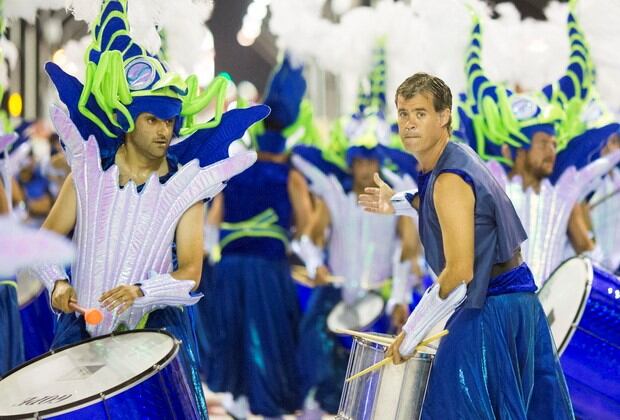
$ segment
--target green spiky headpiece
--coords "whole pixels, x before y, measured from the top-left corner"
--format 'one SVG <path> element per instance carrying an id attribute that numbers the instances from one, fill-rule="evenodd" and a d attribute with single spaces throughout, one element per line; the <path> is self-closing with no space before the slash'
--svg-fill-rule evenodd
<path id="1" fill-rule="evenodd" d="M 506 144 L 513 148 L 529 148 L 533 132 L 540 131 L 555 133 L 559 123 L 563 120 L 564 114 L 560 106 L 547 102 L 542 94 L 528 95 L 515 94 L 503 85 L 492 82 L 486 75 L 481 61 L 482 35 L 479 17 L 473 13 L 473 25 L 470 44 L 467 51 L 465 70 L 468 78 L 467 92 L 460 96 L 457 115 L 460 133 L 483 158 L 504 161 L 500 151 L 502 145 Z M 509 160 L 503 163 L 510 164 Z"/>
<path id="2" fill-rule="evenodd" d="M 202 128 L 212 127 L 219 124 L 223 109 L 228 80 L 227 76 L 218 76 L 203 93 L 199 91 L 197 76 L 192 75 L 185 81 L 176 73 L 170 71 L 165 63 L 133 41 L 130 35 L 127 17 L 127 0 L 105 0 L 101 12 L 92 26 L 93 39 L 86 53 L 86 79 L 79 99 L 78 108 L 83 115 L 102 130 L 105 135 L 113 138 L 133 130 L 135 120 L 140 113 L 149 112 L 162 119 L 176 118 L 175 133 L 179 135 L 189 135 Z M 200 124 L 195 123 L 195 116 L 207 106 L 216 97 L 216 118 L 206 123 Z"/>

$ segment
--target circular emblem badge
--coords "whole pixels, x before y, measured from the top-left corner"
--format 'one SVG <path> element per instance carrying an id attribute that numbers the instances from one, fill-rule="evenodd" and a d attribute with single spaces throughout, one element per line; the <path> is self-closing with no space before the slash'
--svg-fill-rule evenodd
<path id="1" fill-rule="evenodd" d="M 538 105 L 532 100 L 528 98 L 520 96 L 517 96 L 512 102 L 511 109 L 515 117 L 519 120 L 523 120 L 531 118 L 537 115 L 539 111 Z"/>
<path id="2" fill-rule="evenodd" d="M 152 63 L 148 60 L 144 58 L 137 58 L 133 60 L 126 66 L 125 73 L 127 81 L 131 90 L 142 90 L 149 87 L 155 79 L 157 73 Z"/>

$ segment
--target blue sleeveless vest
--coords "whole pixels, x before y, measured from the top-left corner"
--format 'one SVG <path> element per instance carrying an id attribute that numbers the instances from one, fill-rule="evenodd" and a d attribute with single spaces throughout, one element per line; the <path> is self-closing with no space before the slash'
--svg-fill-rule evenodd
<path id="1" fill-rule="evenodd" d="M 446 172 L 457 173 L 473 187 L 475 198 L 474 278 L 468 285 L 468 293 L 464 307 L 481 308 L 485 301 L 493 264 L 509 261 L 520 246 L 527 237 L 510 199 L 479 157 L 469 146 L 449 141 L 432 172 L 421 175 L 419 179 L 420 205 L 419 230 L 427 261 L 438 276 L 445 267 L 445 260 L 441 230 L 433 199 L 434 184 L 440 174 Z"/>

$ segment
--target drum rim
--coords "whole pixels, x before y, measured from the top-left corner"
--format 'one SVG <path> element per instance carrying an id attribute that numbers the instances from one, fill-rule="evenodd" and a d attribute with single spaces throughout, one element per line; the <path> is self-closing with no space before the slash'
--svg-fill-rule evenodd
<path id="1" fill-rule="evenodd" d="M 423 352 L 416 351 L 413 356 L 407 359 L 405 363 L 411 360 L 429 360 L 434 361 L 435 354 Z M 357 337 L 353 336 L 353 341 L 360 342 L 365 345 L 369 346 L 375 349 L 380 349 L 374 346 L 382 346 L 386 348 L 386 352 L 388 345 L 383 345 L 379 343 L 374 342 L 371 340 L 361 337 Z"/>
<path id="2" fill-rule="evenodd" d="M 160 371 L 173 361 L 179 350 L 179 341 L 170 333 L 164 329 L 157 329 L 146 328 L 142 329 L 118 332 L 89 338 L 76 343 L 69 344 L 47 352 L 31 360 L 8 371 L 5 376 L 0 378 L 0 382 L 15 373 L 42 359 L 52 355 L 86 343 L 112 337 L 135 333 L 150 332 L 160 333 L 166 335 L 172 339 L 173 345 L 170 351 L 157 362 L 139 374 L 132 377 L 124 382 L 99 393 L 59 407 L 19 414 L 0 415 L 0 419 L 5 418 L 12 418 L 17 419 L 39 417 L 51 415 L 59 415 L 73 410 L 87 407 L 104 400 L 115 396 L 134 386 L 139 384 L 145 381 Z"/>
<path id="3" fill-rule="evenodd" d="M 327 316 L 326 321 L 326 325 L 329 332 L 338 336 L 346 336 L 349 334 L 336 332 L 330 326 L 329 319 L 332 314 L 339 305 L 344 304 L 346 305 L 342 299 L 330 310 Z M 385 310 L 385 302 L 382 296 L 377 292 L 373 290 L 369 290 L 367 295 L 374 295 L 383 301 L 383 305 L 382 309 L 377 316 L 373 318 L 369 325 L 371 325 L 381 318 Z M 364 329 L 360 330 L 364 332 Z M 364 327 L 367 328 L 369 327 Z"/>
<path id="4" fill-rule="evenodd" d="M 579 304 L 578 310 L 572 321 L 565 337 L 559 345 L 556 342 L 558 357 L 560 357 L 569 345 L 585 312 L 586 307 L 586 303 L 591 293 L 594 275 L 594 265 L 590 259 L 580 256 L 575 256 L 564 261 L 553 271 L 549 277 L 549 279 L 566 264 L 572 260 L 579 259 L 585 263 L 587 273 L 585 290 L 581 293 L 581 300 Z M 547 280 L 541 289 L 542 290 L 548 284 Z"/>

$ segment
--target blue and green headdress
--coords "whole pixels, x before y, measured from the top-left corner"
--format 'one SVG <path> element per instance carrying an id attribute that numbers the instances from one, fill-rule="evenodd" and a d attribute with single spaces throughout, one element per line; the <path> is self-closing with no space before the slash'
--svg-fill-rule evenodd
<path id="1" fill-rule="evenodd" d="M 465 68 L 468 79 L 467 92 L 458 96 L 460 100 L 457 109 L 458 130 L 455 136 L 469 143 L 484 160 L 495 159 L 510 166 L 512 162 L 501 155 L 501 148 L 505 143 L 513 149 L 529 148 L 533 134 L 539 130 L 555 135 L 559 123 L 563 120 L 564 114 L 560 106 L 546 101 L 542 94 L 526 95 L 516 94 L 504 86 L 493 82 L 486 76 L 481 60 L 482 38 L 479 16 L 473 14 L 473 26 L 470 44 L 467 51 Z"/>
<path id="2" fill-rule="evenodd" d="M 386 71 L 385 40 L 380 38 L 373 52 L 373 67 L 367 79 L 362 81 L 359 86 L 357 99 L 356 112 L 350 116 L 343 119 L 334 127 L 333 138 L 345 137 L 348 142 L 345 159 L 349 168 L 355 158 L 373 159 L 377 160 L 382 164 L 385 157 L 382 149 L 390 142 L 391 136 L 390 126 L 386 119 Z M 364 89 L 364 81 L 368 88 Z"/>
<path id="3" fill-rule="evenodd" d="M 46 70 L 58 91 L 60 98 L 68 108 L 71 118 L 84 138 L 94 135 L 98 141 L 102 154 L 116 150 L 124 138 L 124 134 L 133 131 L 136 119 L 140 113 L 148 112 L 162 119 L 175 118 L 174 134 L 184 139 L 171 147 L 181 163 L 199 156 L 202 165 L 218 157 L 215 149 L 227 153 L 217 142 L 231 142 L 241 137 L 249 126 L 265 117 L 270 112 L 266 106 L 259 106 L 224 114 L 225 94 L 230 79 L 226 76 L 217 76 L 204 91 L 200 91 L 197 77 L 193 75 L 184 80 L 176 73 L 172 72 L 158 56 L 150 54 L 131 39 L 127 17 L 127 0 L 104 0 L 100 14 L 91 27 L 93 39 L 85 54 L 86 66 L 86 75 L 84 84 L 66 73 L 58 66 L 51 62 L 46 64 Z M 208 122 L 196 123 L 196 115 L 208 106 L 215 101 L 215 117 Z M 210 139 L 210 144 L 202 144 L 205 139 Z"/>
<path id="4" fill-rule="evenodd" d="M 572 0 L 567 20 L 567 26 L 570 45 L 570 59 L 565 75 L 555 82 L 544 87 L 542 91 L 547 100 L 560 106 L 566 111 L 566 117 L 559 126 L 558 133 L 558 138 L 564 146 L 557 157 L 551 180 L 555 181 L 570 166 L 581 168 L 600 156 L 600 152 L 610 136 L 618 130 L 619 126 L 613 115 L 602 101 L 596 88 L 595 80 L 596 76 L 595 66 L 592 62 L 585 36 L 574 14 L 575 1 Z"/>
<path id="5" fill-rule="evenodd" d="M 301 114 L 302 101 L 306 91 L 306 83 L 303 73 L 303 65 L 295 66 L 288 55 L 284 55 L 283 59 L 272 75 L 268 85 L 264 99 L 264 103 L 270 107 L 272 111 L 268 118 L 262 123 L 262 127 L 255 129 L 253 133 L 254 146 L 258 150 L 273 153 L 285 153 L 287 137 L 294 131 L 293 126 L 298 127 L 302 122 L 299 118 Z M 307 108 L 304 115 L 307 119 Z"/>

